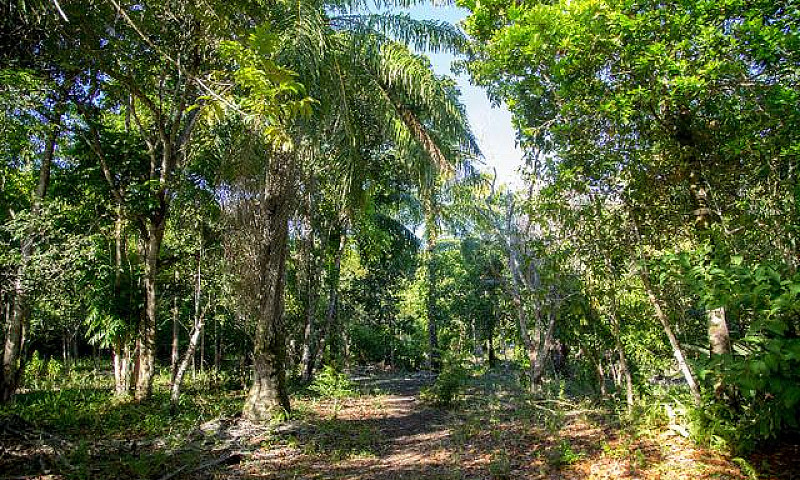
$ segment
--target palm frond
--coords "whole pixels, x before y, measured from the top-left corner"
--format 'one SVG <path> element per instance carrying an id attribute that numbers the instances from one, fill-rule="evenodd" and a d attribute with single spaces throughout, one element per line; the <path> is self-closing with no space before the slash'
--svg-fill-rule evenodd
<path id="1" fill-rule="evenodd" d="M 347 30 L 356 34 L 367 35 L 380 35 L 386 43 L 394 41 L 410 46 L 417 50 L 436 53 L 441 52 L 448 52 L 457 54 L 465 52 L 468 44 L 466 37 L 458 28 L 451 24 L 443 21 L 415 19 L 405 13 L 388 12 L 376 14 L 346 14 L 332 17 L 330 21 L 331 27 L 337 30 Z"/>

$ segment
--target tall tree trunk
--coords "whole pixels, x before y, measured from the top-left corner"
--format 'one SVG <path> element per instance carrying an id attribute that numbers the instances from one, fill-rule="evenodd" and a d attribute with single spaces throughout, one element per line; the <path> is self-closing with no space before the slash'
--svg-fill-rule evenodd
<path id="1" fill-rule="evenodd" d="M 301 362 L 301 383 L 308 383 L 311 381 L 313 374 L 313 366 L 314 356 L 312 352 L 316 349 L 313 343 L 313 317 L 306 314 L 306 319 L 304 331 L 304 338 L 302 347 Z"/>
<path id="2" fill-rule="evenodd" d="M 275 154 L 271 160 L 263 196 L 253 208 L 253 224 L 255 237 L 251 249 L 253 256 L 252 266 L 258 300 L 254 314 L 257 314 L 253 356 L 253 382 L 244 405 L 243 413 L 249 420 L 260 422 L 270 421 L 276 409 L 290 410 L 285 374 L 286 342 L 284 320 L 284 294 L 286 259 L 288 247 L 288 223 L 292 208 L 292 192 L 295 170 L 293 156 Z"/>
<path id="3" fill-rule="evenodd" d="M 521 339 L 525 347 L 529 362 L 529 368 L 528 372 L 530 383 L 530 389 L 533 391 L 538 383 L 536 372 L 537 358 L 537 347 L 529 330 L 529 325 L 527 312 L 521 295 L 520 276 L 517 254 L 509 239 L 507 242 L 509 271 L 511 278 L 511 290 L 513 302 L 517 311 L 517 322 Z"/>
<path id="4" fill-rule="evenodd" d="M 220 336 L 219 321 L 217 317 L 217 309 L 215 304 L 214 317 L 213 316 L 214 321 L 214 371 L 218 374 L 220 370 L 221 360 L 221 341 Z"/>
<path id="5" fill-rule="evenodd" d="M 513 301 L 517 310 L 518 326 L 521 338 L 527 354 L 529 362 L 529 367 L 528 372 L 530 384 L 530 389 L 534 390 L 537 383 L 535 372 L 535 366 L 537 362 L 537 351 L 536 346 L 530 334 L 528 327 L 528 316 L 517 288 L 512 288 L 513 297 Z"/>
<path id="6" fill-rule="evenodd" d="M 20 263 L 13 284 L 13 299 L 10 318 L 5 330 L 5 338 L 2 361 L 3 365 L 0 374 L 0 403 L 5 403 L 13 397 L 20 382 L 24 365 L 23 356 L 30 319 L 30 310 L 28 302 L 28 292 L 26 283 L 26 277 L 36 240 L 35 232 L 31 232 L 21 241 L 20 252 Z M 61 115 L 58 114 L 47 137 L 39 174 L 39 180 L 37 188 L 32 199 L 31 213 L 33 218 L 38 217 L 42 200 L 46 195 L 49 187 L 51 167 L 60 130 Z"/>
<path id="7" fill-rule="evenodd" d="M 606 267 L 606 271 L 612 278 L 612 289 L 610 293 L 610 316 L 615 344 L 616 349 L 619 355 L 621 372 L 625 380 L 626 396 L 626 401 L 629 413 L 631 412 L 634 402 L 634 397 L 632 377 L 629 366 L 626 353 L 621 339 L 620 328 L 620 322 L 617 311 L 616 277 L 614 269 L 608 252 L 604 252 L 604 258 Z"/>
<path id="8" fill-rule="evenodd" d="M 641 270 L 640 275 L 648 298 L 655 311 L 656 315 L 664 330 L 672 347 L 674 356 L 680 370 L 684 376 L 694 400 L 697 405 L 701 405 L 701 397 L 699 389 L 683 352 L 682 348 L 669 323 L 669 319 L 663 311 L 650 282 L 647 270 Z"/>
<path id="9" fill-rule="evenodd" d="M 606 385 L 605 374 L 602 363 L 602 359 L 598 359 L 596 364 L 597 378 L 599 387 L 600 395 L 604 397 L 607 393 Z"/>
<path id="10" fill-rule="evenodd" d="M 177 371 L 179 358 L 178 315 L 177 297 L 173 298 L 172 319 L 172 338 L 171 345 L 170 368 L 170 378 L 174 378 Z"/>
<path id="11" fill-rule="evenodd" d="M 438 371 L 440 368 L 440 355 L 438 342 L 437 319 L 438 312 L 436 306 L 436 286 L 437 278 L 436 265 L 434 256 L 438 237 L 437 214 L 435 210 L 434 200 L 430 199 L 427 203 L 425 218 L 426 240 L 425 258 L 426 278 L 425 303 L 428 323 L 428 344 L 429 349 L 428 368 L 433 371 Z"/>
<path id="12" fill-rule="evenodd" d="M 703 178 L 699 171 L 699 162 L 690 164 L 694 167 L 690 173 L 690 191 L 694 200 L 696 209 L 693 213 L 695 214 L 695 225 L 698 237 L 710 240 L 712 249 L 711 256 L 716 246 L 710 227 L 714 220 L 711 214 L 707 189 Z M 730 341 L 724 305 L 711 309 L 706 309 L 707 328 L 711 355 L 721 355 L 729 352 L 730 346 Z M 718 390 L 722 388 L 720 383 Z"/>
<path id="13" fill-rule="evenodd" d="M 324 356 L 324 352 L 326 345 L 331 343 L 338 306 L 339 281 L 341 268 L 341 262 L 347 240 L 346 231 L 346 227 L 343 227 L 339 237 L 339 245 L 335 254 L 329 277 L 328 294 L 328 298 L 323 326 L 323 330 L 320 334 L 320 340 L 317 345 L 316 352 L 310 360 L 307 368 L 312 369 L 309 374 L 309 378 L 313 378 L 313 369 L 318 367 Z"/>
<path id="14" fill-rule="evenodd" d="M 130 386 L 129 380 L 130 352 L 127 344 L 129 340 L 127 331 L 113 339 L 112 358 L 115 380 L 115 395 L 119 397 L 123 397 L 128 395 Z M 114 296 L 120 305 L 120 300 L 121 292 L 123 262 L 127 249 L 123 214 L 121 205 L 118 203 L 116 209 L 114 236 L 115 247 L 114 252 L 114 262 L 115 266 L 114 279 Z"/>
<path id="15" fill-rule="evenodd" d="M 553 340 L 556 321 L 558 317 L 558 302 L 553 302 L 548 315 L 548 325 L 544 333 L 544 337 L 540 340 L 534 361 L 531 366 L 531 373 L 532 389 L 538 389 L 538 386 L 541 385 L 544 369 L 552 349 Z"/>
<path id="16" fill-rule="evenodd" d="M 205 319 L 205 310 L 200 307 L 202 299 L 202 267 L 203 249 L 201 245 L 199 256 L 197 260 L 197 271 L 195 287 L 195 316 L 194 323 L 187 349 L 177 368 L 172 372 L 170 387 L 171 393 L 170 397 L 173 404 L 179 400 L 182 383 L 184 376 L 190 362 L 194 360 L 198 345 L 199 343 L 201 347 L 201 371 L 202 369 L 202 342 Z M 177 345 L 175 342 L 173 345 L 175 355 L 177 355 Z"/>
<path id="17" fill-rule="evenodd" d="M 166 216 L 161 216 L 149 223 L 143 230 L 143 237 L 140 241 L 141 254 L 144 259 L 145 313 L 139 328 L 139 336 L 138 368 L 136 380 L 135 395 L 136 400 L 142 400 L 148 398 L 152 393 L 152 387 L 155 373 L 157 311 L 157 278 L 159 270 L 159 256 L 165 228 Z"/>
<path id="18" fill-rule="evenodd" d="M 317 312 L 317 279 L 319 274 L 314 252 L 314 233 L 311 221 L 311 205 L 309 192 L 306 199 L 304 222 L 303 260 L 305 268 L 305 294 L 306 298 L 305 311 L 305 323 L 301 362 L 301 382 L 306 383 L 310 382 L 313 374 L 313 353 L 315 349 L 316 337 L 316 330 L 315 319 Z"/>
<path id="19" fill-rule="evenodd" d="M 626 401 L 629 413 L 631 411 L 634 403 L 634 397 L 632 377 L 629 367 L 626 353 L 621 340 L 620 331 L 620 324 L 616 309 L 615 302 L 612 298 L 611 317 L 615 346 L 619 356 L 619 362 L 622 376 L 624 376 L 626 392 Z"/>
<path id="20" fill-rule="evenodd" d="M 488 336 L 487 340 L 488 360 L 489 368 L 495 368 L 497 364 L 497 358 L 492 336 Z"/>

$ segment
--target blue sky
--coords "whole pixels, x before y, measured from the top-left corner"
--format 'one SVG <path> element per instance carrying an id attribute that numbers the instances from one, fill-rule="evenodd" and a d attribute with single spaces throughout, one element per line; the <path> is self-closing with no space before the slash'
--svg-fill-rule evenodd
<path id="1" fill-rule="evenodd" d="M 455 76 L 460 88 L 462 101 L 465 105 L 471 126 L 486 158 L 486 170 L 491 171 L 494 166 L 497 170 L 499 183 L 505 183 L 518 186 L 520 182 L 517 170 L 522 164 L 522 153 L 515 145 L 515 136 L 512 128 L 510 112 L 503 106 L 493 108 L 482 88 L 470 85 L 468 75 Z M 455 24 L 464 19 L 469 11 L 453 6 L 443 6 L 439 7 L 426 4 L 416 6 L 406 11 L 414 18 L 440 20 Z M 454 59 L 454 55 L 439 53 L 435 54 L 425 53 L 430 58 L 436 73 L 452 76 L 451 65 Z"/>

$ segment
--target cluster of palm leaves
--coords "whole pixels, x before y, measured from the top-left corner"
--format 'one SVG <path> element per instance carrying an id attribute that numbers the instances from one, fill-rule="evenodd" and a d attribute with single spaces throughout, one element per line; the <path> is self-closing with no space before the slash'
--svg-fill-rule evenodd
<path id="1" fill-rule="evenodd" d="M 362 203 L 366 175 L 373 171 L 368 162 L 390 161 L 414 175 L 422 191 L 433 189 L 437 175 L 449 172 L 480 155 L 452 79 L 435 76 L 426 57 L 414 53 L 410 47 L 430 51 L 462 51 L 466 43 L 464 36 L 452 25 L 428 20 L 416 20 L 390 9 L 382 13 L 365 13 L 370 6 L 360 2 L 323 2 L 300 0 L 277 4 L 267 21 L 278 37 L 280 47 L 275 60 L 295 72 L 315 104 L 312 115 L 300 118 L 293 126 L 293 134 L 302 139 L 307 159 L 341 179 L 343 197 L 356 205 Z M 386 5 L 377 4 L 373 7 L 385 9 Z"/>

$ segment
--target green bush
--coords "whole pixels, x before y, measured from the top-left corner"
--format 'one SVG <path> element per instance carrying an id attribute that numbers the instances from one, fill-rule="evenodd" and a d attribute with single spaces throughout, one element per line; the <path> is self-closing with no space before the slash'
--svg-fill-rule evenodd
<path id="1" fill-rule="evenodd" d="M 338 371 L 332 366 L 325 366 L 316 376 L 309 388 L 309 390 L 324 398 L 344 398 L 358 395 L 354 384 L 350 380 L 347 374 Z"/>
<path id="2" fill-rule="evenodd" d="M 798 429 L 800 414 L 800 338 L 791 338 L 774 331 L 768 335 L 748 336 L 749 349 L 746 355 L 727 355 L 718 359 L 706 370 L 701 371 L 701 376 L 712 382 L 722 385 L 722 392 L 717 394 L 713 386 L 708 388 L 704 404 L 692 416 L 697 425 L 698 439 L 708 444 L 730 447 L 736 450 L 747 451 L 764 441 L 776 438 L 784 432 Z"/>
<path id="3" fill-rule="evenodd" d="M 463 393 L 469 376 L 469 372 L 463 365 L 462 361 L 460 359 L 446 361 L 434 384 L 422 390 L 421 395 L 422 399 L 443 407 L 449 407 L 456 403 L 459 398 Z"/>
<path id="4" fill-rule="evenodd" d="M 51 385 L 55 382 L 61 380 L 64 372 L 64 367 L 62 363 L 53 358 L 41 358 L 38 351 L 35 351 L 25 366 L 25 381 L 29 388 L 39 389 Z"/>

